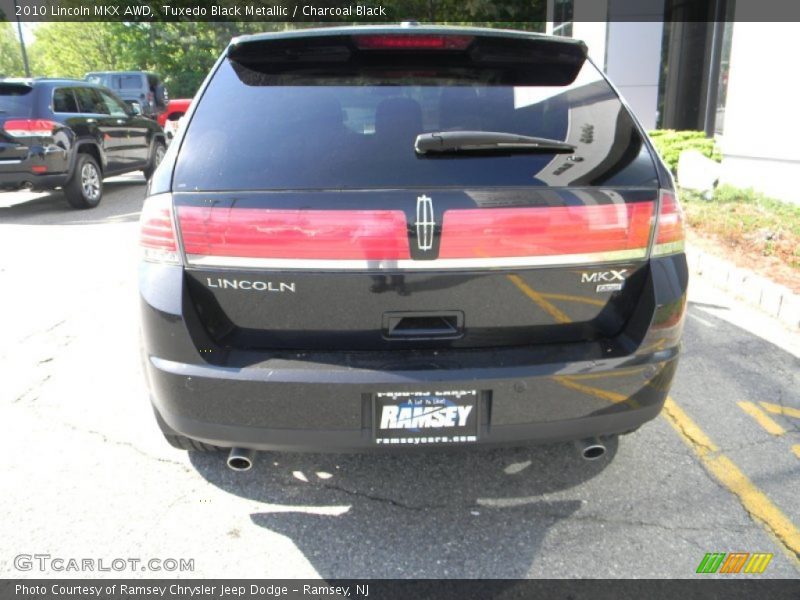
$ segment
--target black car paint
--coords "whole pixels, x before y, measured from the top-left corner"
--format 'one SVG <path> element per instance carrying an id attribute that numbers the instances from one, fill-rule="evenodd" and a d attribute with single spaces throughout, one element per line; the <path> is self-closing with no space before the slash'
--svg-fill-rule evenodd
<path id="1" fill-rule="evenodd" d="M 672 319 L 685 308 L 688 271 L 683 255 L 651 260 L 640 299 L 627 323 L 616 336 L 581 342 L 534 344 L 501 348 L 422 349 L 371 351 L 313 351 L 247 350 L 221 346 L 209 337 L 187 295 L 182 267 L 144 264 L 140 267 L 143 345 L 147 350 L 146 369 L 154 407 L 169 426 L 184 435 L 220 446 L 239 445 L 263 450 L 344 451 L 372 449 L 371 399 L 375 393 L 437 389 L 479 389 L 482 404 L 481 445 L 553 441 L 623 433 L 656 416 L 664 403 L 677 367 L 682 321 Z"/>
<path id="2" fill-rule="evenodd" d="M 163 130 L 153 120 L 131 113 L 121 116 L 84 112 L 76 113 L 60 113 L 53 110 L 53 92 L 60 88 L 87 88 L 101 90 L 120 101 L 110 90 L 85 81 L 44 79 L 32 81 L 32 112 L 24 118 L 52 120 L 58 124 L 51 137 L 16 139 L 1 130 L 5 121 L 16 117 L 12 114 L 0 114 L 0 189 L 19 189 L 27 183 L 35 190 L 47 190 L 62 186 L 71 178 L 79 153 L 88 152 L 97 159 L 105 177 L 146 168 L 150 162 L 155 141 L 165 141 Z M 34 166 L 47 166 L 47 174 L 36 174 L 30 169 Z M 3 164 L 3 158 L 22 160 L 15 164 Z"/>
<path id="3" fill-rule="evenodd" d="M 633 276 L 624 312 L 618 308 L 626 294 L 609 294 L 604 309 L 617 315 L 612 328 L 587 327 L 601 312 L 582 306 L 578 335 L 558 338 L 568 332 L 538 322 L 537 338 L 526 343 L 506 338 L 501 345 L 460 344 L 452 340 L 379 346 L 377 321 L 369 332 L 357 331 L 342 348 L 324 332 L 286 337 L 298 347 L 270 348 L 233 322 L 211 323 L 220 298 L 199 290 L 205 277 L 254 277 L 299 283 L 316 276 L 328 278 L 308 310 L 334 316 L 349 309 L 353 289 L 360 289 L 355 312 L 365 303 L 390 308 L 419 307 L 424 294 L 450 287 L 454 308 L 458 308 L 459 292 L 472 286 L 485 286 L 488 300 L 499 278 L 516 276 L 530 285 L 549 277 L 548 293 L 575 295 L 575 286 L 562 276 L 564 271 L 580 272 L 580 267 L 550 267 L 499 271 L 419 272 L 404 275 L 408 296 L 395 289 L 372 291 L 373 275 L 368 273 L 254 272 L 141 263 L 139 276 L 144 360 L 153 406 L 161 417 L 162 429 L 223 447 L 237 446 L 265 450 L 320 451 L 358 451 L 382 449 L 373 444 L 372 404 L 375 393 L 444 389 L 478 389 L 480 400 L 480 444 L 522 444 L 626 433 L 655 417 L 664 404 L 677 367 L 687 295 L 688 270 L 684 253 L 623 264 L 592 265 L 590 269 L 631 268 Z M 172 193 L 172 179 L 181 146 L 199 102 L 195 102 L 165 159 L 148 184 L 148 194 Z M 268 202 L 269 206 L 300 207 L 302 194 L 291 192 L 230 192 L 212 192 L 214 202 Z M 633 121 L 656 176 L 644 195 L 675 188 L 672 178 L 638 122 Z M 463 190 L 438 190 L 439 211 L 467 202 Z M 210 195 L 174 190 L 175 205 L 195 203 Z M 331 209 L 346 195 L 324 191 Z M 216 69 L 227 59 L 223 54 L 198 94 L 201 99 Z M 539 189 L 539 193 L 559 195 L 571 190 Z M 619 193 L 631 193 L 624 185 L 613 188 Z"/>
<path id="4" fill-rule="evenodd" d="M 387 350 L 405 346 L 426 347 L 490 347 L 552 341 L 583 340 L 616 334 L 624 325 L 641 290 L 646 264 L 640 260 L 634 262 L 584 266 L 578 265 L 523 270 L 516 273 L 507 270 L 447 271 L 366 274 L 345 272 L 323 276 L 316 272 L 256 272 L 257 279 L 294 283 L 292 293 L 267 294 L 254 304 L 255 291 L 248 292 L 214 285 L 218 277 L 234 280 L 253 278 L 253 271 L 186 266 L 186 292 L 195 304 L 202 324 L 217 344 L 239 348 Z M 605 188 L 602 192 L 594 188 L 533 188 L 456 190 L 452 189 L 209 193 L 174 193 L 175 206 L 205 206 L 249 208 L 298 209 L 308 206 L 326 210 L 346 210 L 372 206 L 405 212 L 412 259 L 420 262 L 437 258 L 442 227 L 437 224 L 432 250 L 422 254 L 416 245 L 415 198 L 423 192 L 435 197 L 434 221 L 441 224 L 447 211 L 460 209 L 582 205 L 589 201 L 597 205 L 610 203 L 612 195 L 630 203 L 655 201 L 658 186 L 652 181 L 652 188 Z M 390 311 L 447 311 L 454 308 L 466 311 L 469 317 L 455 339 L 436 339 L 431 341 L 386 339 L 382 316 Z M 525 288 L 572 297 L 570 312 L 573 322 L 568 324 L 556 321 L 527 298 Z M 627 271 L 624 290 L 597 294 L 595 285 L 582 281 L 583 273 L 605 272 L 610 268 Z M 306 308 L 302 313 L 292 310 L 297 304 Z"/>

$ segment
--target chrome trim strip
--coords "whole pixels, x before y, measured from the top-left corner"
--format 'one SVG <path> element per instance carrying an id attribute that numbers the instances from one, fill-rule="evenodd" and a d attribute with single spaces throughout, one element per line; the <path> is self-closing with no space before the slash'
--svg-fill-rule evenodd
<path id="1" fill-rule="evenodd" d="M 673 254 L 681 253 L 685 251 L 685 240 L 679 240 L 677 241 L 658 244 L 653 245 L 652 256 L 663 256 Z"/>
<path id="2" fill-rule="evenodd" d="M 330 259 L 293 259 L 213 256 L 186 254 L 187 264 L 191 266 L 210 267 L 253 268 L 288 270 L 380 271 L 413 270 L 490 269 L 495 268 L 581 265 L 644 259 L 648 248 L 635 249 L 594 253 L 528 257 L 463 258 L 453 259 L 415 260 L 375 260 L 353 259 L 338 260 Z"/>

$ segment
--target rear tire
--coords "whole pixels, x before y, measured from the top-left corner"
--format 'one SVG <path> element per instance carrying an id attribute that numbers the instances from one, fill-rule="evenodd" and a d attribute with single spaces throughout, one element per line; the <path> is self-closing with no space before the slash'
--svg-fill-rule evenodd
<path id="1" fill-rule="evenodd" d="M 223 448 L 202 442 L 179 434 L 171 429 L 165 422 L 157 410 L 154 407 L 154 413 L 159 427 L 166 441 L 174 448 L 190 451 L 205 452 L 217 452 L 223 450 Z"/>
<path id="2" fill-rule="evenodd" d="M 171 446 L 175 448 L 189 451 L 206 452 L 219 452 L 223 448 L 201 442 L 178 434 L 173 434 L 163 433 L 165 439 Z"/>
<path id="3" fill-rule="evenodd" d="M 145 177 L 148 181 L 152 176 L 156 169 L 163 159 L 166 152 L 166 147 L 163 141 L 158 140 L 154 144 L 149 163 L 147 167 L 143 171 Z"/>
<path id="4" fill-rule="evenodd" d="M 96 160 L 90 154 L 78 153 L 73 175 L 67 184 L 63 187 L 63 191 L 69 205 L 76 209 L 87 209 L 94 208 L 101 202 L 103 190 L 102 172 Z"/>

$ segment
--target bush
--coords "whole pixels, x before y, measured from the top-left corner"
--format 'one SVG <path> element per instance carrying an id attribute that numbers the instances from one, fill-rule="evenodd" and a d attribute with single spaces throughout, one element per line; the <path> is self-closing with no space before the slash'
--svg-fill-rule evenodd
<path id="1" fill-rule="evenodd" d="M 707 138 L 704 132 L 696 131 L 655 130 L 648 133 L 658 152 L 673 174 L 676 174 L 679 157 L 682 151 L 691 149 L 698 150 L 705 156 L 717 162 L 721 161 L 722 156 L 713 139 Z"/>

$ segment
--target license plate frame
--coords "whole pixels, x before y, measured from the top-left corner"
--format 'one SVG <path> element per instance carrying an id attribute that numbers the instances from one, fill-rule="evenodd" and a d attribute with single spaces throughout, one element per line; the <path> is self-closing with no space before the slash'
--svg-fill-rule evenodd
<path id="1" fill-rule="evenodd" d="M 381 392 L 373 394 L 372 401 L 373 443 L 379 446 L 437 445 L 449 445 L 474 444 L 479 440 L 480 420 L 479 410 L 480 404 L 480 395 L 478 390 L 434 390 L 428 391 L 394 392 Z"/>

